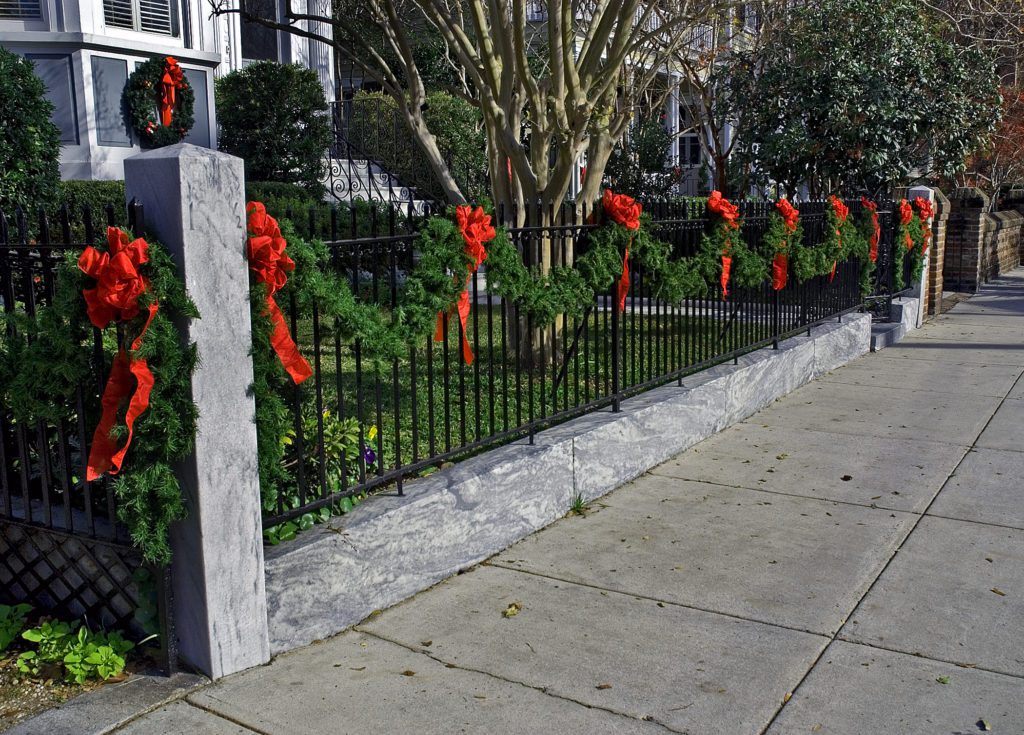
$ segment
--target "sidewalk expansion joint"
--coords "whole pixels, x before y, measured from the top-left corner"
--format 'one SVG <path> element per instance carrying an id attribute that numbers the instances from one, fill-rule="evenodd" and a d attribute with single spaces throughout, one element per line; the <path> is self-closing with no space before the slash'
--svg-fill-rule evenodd
<path id="1" fill-rule="evenodd" d="M 220 712 L 210 707 L 197 703 L 186 697 L 184 702 L 189 706 L 207 713 L 221 719 L 244 728 L 258 735 L 275 735 L 272 732 L 260 729 L 252 725 Z M 217 699 L 215 696 L 211 698 Z"/>
<path id="2" fill-rule="evenodd" d="M 975 670 L 1016 679 L 1024 680 L 1024 675 L 983 666 L 979 664 L 953 660 L 900 649 L 862 640 L 845 637 L 840 633 L 835 640 L 854 645 L 861 646 L 913 657 L 924 660 L 953 665 L 964 669 Z"/>
<path id="3" fill-rule="evenodd" d="M 352 629 L 364 635 L 398 646 L 411 652 L 422 655 L 450 669 L 483 675 L 500 682 L 520 686 L 537 692 L 549 697 L 581 706 L 589 709 L 603 712 L 632 721 L 638 721 L 650 723 L 662 727 L 665 731 L 682 735 L 687 735 L 687 731 L 675 729 L 652 716 L 638 717 L 631 714 L 585 702 L 566 695 L 552 693 L 549 688 L 502 676 L 486 670 L 462 665 L 446 660 L 419 647 L 412 646 L 391 638 L 378 632 L 372 632 L 356 624 Z"/>
<path id="4" fill-rule="evenodd" d="M 906 534 L 867 588 L 844 618 L 844 622 L 836 633 L 832 635 L 829 645 L 825 647 L 794 687 L 791 694 L 795 695 L 822 658 L 831 644 L 838 640 L 858 645 L 871 645 L 849 640 L 843 635 L 863 602 L 873 589 L 926 516 L 940 494 L 972 451 L 976 449 L 978 440 L 991 423 L 995 415 L 1004 404 L 1013 388 L 1012 386 L 1004 395 L 987 420 L 974 437 L 964 454 L 935 491 L 924 510 L 913 520 L 913 525 Z M 763 735 L 770 729 L 786 706 L 787 702 L 783 702 L 772 717 L 758 734 Z M 933 659 L 879 646 L 872 646 L 881 650 L 885 650 L 930 660 L 959 665 L 957 662 Z M 974 667 L 993 673 L 1019 678 L 1024 678 L 1004 672 Z M 1013 385 L 1021 380 L 1020 375 Z"/>
<path id="5" fill-rule="evenodd" d="M 557 576 L 527 569 L 518 568 L 507 563 L 486 561 L 480 566 L 490 566 L 506 570 L 575 586 L 594 590 L 611 595 L 626 597 L 639 601 L 646 601 L 673 607 L 693 610 L 745 622 L 768 626 L 816 636 L 823 638 L 832 638 L 834 635 L 795 626 L 786 625 L 775 622 L 739 615 L 701 606 L 603 587 L 589 583 Z"/>
<path id="6" fill-rule="evenodd" d="M 861 503 L 818 496 L 787 492 L 760 487 L 722 483 L 709 480 L 682 477 L 658 472 L 652 470 L 650 474 L 665 478 L 709 485 L 730 489 L 737 489 L 765 493 L 778 496 L 817 501 L 841 505 L 899 513 L 909 515 L 923 515 L 923 511 L 915 511 L 892 507 L 875 503 Z"/>

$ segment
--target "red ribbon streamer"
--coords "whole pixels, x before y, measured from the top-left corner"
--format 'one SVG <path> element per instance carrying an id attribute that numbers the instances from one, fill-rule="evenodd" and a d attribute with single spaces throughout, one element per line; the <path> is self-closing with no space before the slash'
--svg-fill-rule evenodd
<path id="1" fill-rule="evenodd" d="M 728 296 L 728 287 L 731 269 L 732 257 L 727 255 L 721 255 L 722 268 L 721 279 L 722 297 L 724 301 Z"/>
<path id="2" fill-rule="evenodd" d="M 617 284 L 617 290 L 618 310 L 621 314 L 624 310 L 625 301 L 630 287 L 629 258 L 629 246 L 626 247 L 624 255 L 622 272 Z"/>
<path id="3" fill-rule="evenodd" d="M 154 379 L 145 359 L 132 358 L 122 347 L 114 359 L 110 375 L 101 399 L 102 414 L 94 433 L 87 463 L 86 481 L 94 481 L 106 473 L 115 474 L 119 472 L 132 441 L 135 420 L 148 408 Z M 112 321 L 129 321 L 140 314 L 139 298 L 150 286 L 139 270 L 148 260 L 148 243 L 140 237 L 131 242 L 127 233 L 112 227 L 107 230 L 108 252 L 101 252 L 89 245 L 78 259 L 78 269 L 97 281 L 95 287 L 83 290 L 88 315 L 93 325 L 102 330 Z M 125 399 L 129 401 L 125 419 L 128 435 L 123 446 L 119 448 L 111 435 L 119 409 Z M 139 350 L 144 336 L 159 309 L 159 304 L 154 300 L 147 308 L 148 316 L 142 329 L 130 346 L 131 353 Z"/>
<path id="4" fill-rule="evenodd" d="M 465 285 L 455 306 L 449 310 L 449 315 L 457 311 L 461 326 L 463 359 L 467 365 L 472 365 L 475 358 L 468 339 L 467 324 L 470 311 L 469 286 L 474 275 L 487 256 L 484 245 L 494 239 L 496 233 L 491 216 L 486 214 L 482 207 L 472 208 L 466 205 L 459 205 L 456 209 L 456 221 L 464 241 L 464 251 L 471 262 L 466 278 Z M 438 312 L 436 322 L 434 340 L 438 343 L 444 339 L 445 327 L 444 312 Z"/>
<path id="5" fill-rule="evenodd" d="M 168 56 L 165 60 L 163 73 L 160 84 L 161 88 L 160 106 L 161 124 L 165 127 L 169 127 L 172 122 L 173 112 L 176 102 L 176 90 L 182 87 L 184 74 L 175 58 Z"/>
<path id="6" fill-rule="evenodd" d="M 106 473 L 113 475 L 118 474 L 132 440 L 135 421 L 148 407 L 151 394 L 155 381 L 145 359 L 130 358 L 122 348 L 113 361 L 111 372 L 101 400 L 102 410 L 101 419 L 95 430 L 87 464 L 86 480 L 94 481 Z M 118 409 L 126 398 L 130 401 L 124 418 L 128 433 L 124 446 L 119 449 L 110 433 L 115 425 Z M 132 342 L 131 350 L 136 351 L 140 348 L 142 339 L 160 306 L 155 302 L 149 306 L 149 316 L 139 336 Z"/>
<path id="7" fill-rule="evenodd" d="M 642 207 L 634 198 L 621 194 L 615 194 L 611 189 L 605 189 L 602 196 L 602 209 L 606 216 L 626 229 L 634 232 L 639 230 Z M 632 234 L 625 249 L 621 275 L 617 283 L 617 291 L 618 309 L 620 313 L 624 311 L 625 300 L 630 286 L 629 265 L 628 266 L 629 250 L 632 244 Z"/>
<path id="8" fill-rule="evenodd" d="M 268 293 L 266 299 L 267 311 L 273 326 L 271 344 L 285 369 L 296 385 L 312 376 L 313 372 L 308 362 L 302 357 L 290 333 L 284 317 L 273 296 L 287 281 L 287 272 L 294 270 L 295 264 L 285 252 L 287 243 L 281 234 L 277 221 L 267 214 L 264 204 L 258 202 L 249 202 L 246 207 L 248 232 L 247 251 L 250 267 L 259 282 L 266 284 Z"/>
<path id="9" fill-rule="evenodd" d="M 772 265 L 772 286 L 774 290 L 780 290 L 784 288 L 788 279 L 788 256 L 784 253 L 775 253 Z"/>

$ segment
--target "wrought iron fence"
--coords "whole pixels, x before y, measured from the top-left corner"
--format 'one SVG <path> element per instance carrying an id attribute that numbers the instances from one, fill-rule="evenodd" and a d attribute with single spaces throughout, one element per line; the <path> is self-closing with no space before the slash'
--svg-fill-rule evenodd
<path id="1" fill-rule="evenodd" d="M 673 304 L 658 299 L 641 263 L 630 263 L 632 281 L 624 312 L 615 308 L 615 293 L 599 294 L 582 314 L 559 319 L 554 325 L 537 327 L 486 286 L 486 261 L 469 284 L 471 306 L 466 336 L 477 358 L 468 366 L 462 359 L 462 335 L 457 323 L 449 330 L 446 317 L 443 339 L 410 346 L 384 373 L 367 369 L 360 343 L 343 340 L 337 325 L 326 323 L 315 310 L 309 323 L 291 322 L 302 351 L 315 368 L 313 378 L 291 395 L 296 439 L 287 460 L 296 484 L 289 497 L 278 493 L 276 506 L 266 510 L 265 528 L 336 505 L 339 501 L 391 485 L 401 495 L 404 481 L 485 448 L 532 435 L 547 426 L 606 406 L 617 410 L 622 399 L 769 344 L 863 307 L 855 260 L 841 263 L 832 281 L 826 275 L 799 284 L 793 277 L 781 292 L 762 286 L 731 289 L 727 300 L 718 293 Z M 396 308 L 405 275 L 416 263 L 414 227 L 408 218 L 377 220 L 370 236 L 355 237 L 355 224 L 347 216 L 333 216 L 330 223 L 316 223 L 311 212 L 310 231 L 322 232 L 334 268 L 345 276 L 358 296 L 387 310 Z M 570 206 L 546 213 L 545 224 L 512 227 L 508 233 L 526 263 L 567 263 L 588 249 L 589 212 L 578 213 Z M 656 235 L 671 245 L 674 259 L 694 255 L 707 226 L 703 202 L 658 202 L 647 205 Z M 759 244 L 767 226 L 771 205 L 764 203 L 743 204 L 744 234 L 748 243 Z M 821 243 L 825 226 L 825 202 L 800 204 L 806 243 Z M 892 247 L 891 206 L 883 205 L 881 253 Z M 518 222 L 517 212 L 498 212 L 498 218 Z M 880 293 L 892 279 L 882 271 L 879 276 Z M 542 221 L 536 209 L 526 213 L 528 223 Z M 851 203 L 852 216 L 859 214 L 860 202 Z"/>
<path id="2" fill-rule="evenodd" d="M 0 601 L 30 603 L 38 610 L 65 617 L 82 618 L 93 628 L 120 629 L 140 635 L 160 629 L 163 642 L 170 642 L 164 605 L 159 604 L 170 585 L 166 569 L 145 566 L 118 516 L 119 500 L 109 477 L 90 482 L 86 478 L 86 460 L 108 370 L 102 333 L 93 328 L 90 378 L 79 386 L 58 420 L 27 423 L 12 410 L 12 385 L 0 385 Z M 40 310 L 53 302 L 59 269 L 64 261 L 104 236 L 104 221 L 114 223 L 114 207 L 108 207 L 105 215 L 88 210 L 72 214 L 65 205 L 54 217 L 41 213 L 30 222 L 20 209 L 9 217 L 0 211 L 0 302 L 5 320 L 0 331 L 0 359 L 11 359 L 12 349 L 33 339 L 29 325 Z M 128 211 L 135 232 L 143 229 L 141 206 Z M 170 667 L 174 657 L 167 648 L 164 664 Z"/>

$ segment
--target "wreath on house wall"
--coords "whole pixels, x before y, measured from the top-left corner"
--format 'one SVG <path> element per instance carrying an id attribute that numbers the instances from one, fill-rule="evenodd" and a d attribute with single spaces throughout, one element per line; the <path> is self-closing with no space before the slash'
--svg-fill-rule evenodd
<path id="1" fill-rule="evenodd" d="M 145 62 L 136 69 L 129 77 L 122 96 L 123 103 L 128 114 L 131 125 L 142 146 L 146 148 L 157 148 L 179 143 L 188 133 L 194 125 L 194 93 L 175 57 L 158 57 Z"/>

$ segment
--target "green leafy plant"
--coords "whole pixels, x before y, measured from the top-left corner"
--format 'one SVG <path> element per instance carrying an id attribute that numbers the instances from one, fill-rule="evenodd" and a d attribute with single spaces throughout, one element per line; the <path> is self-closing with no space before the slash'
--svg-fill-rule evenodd
<path id="1" fill-rule="evenodd" d="M 77 623 L 45 621 L 38 627 L 25 631 L 21 637 L 35 645 L 35 649 L 23 652 L 17 660 L 17 668 L 22 673 L 33 676 L 39 676 L 51 668 L 62 668 L 66 680 L 80 685 L 91 679 L 107 680 L 120 674 L 125 670 L 127 654 L 135 645 L 116 632 L 93 632 Z"/>
<path id="2" fill-rule="evenodd" d="M 0 604 L 0 654 L 4 653 L 12 642 L 22 633 L 26 624 L 26 618 L 32 607 L 26 604 L 19 604 L 11 606 Z"/>
<path id="3" fill-rule="evenodd" d="M 60 131 L 51 121 L 54 105 L 47 99 L 45 84 L 35 75 L 33 63 L 0 46 L 0 127 L 0 208 L 10 216 L 15 208 L 48 207 L 54 202 L 59 182 L 58 162 L 60 153 Z"/>
<path id="4" fill-rule="evenodd" d="M 255 181 L 270 181 L 297 184 L 316 198 L 320 198 L 326 162 L 325 153 L 332 140 L 332 126 L 324 93 L 316 71 L 299 65 L 260 61 L 221 77 L 215 84 L 219 128 L 219 149 L 244 159 L 246 178 Z"/>

